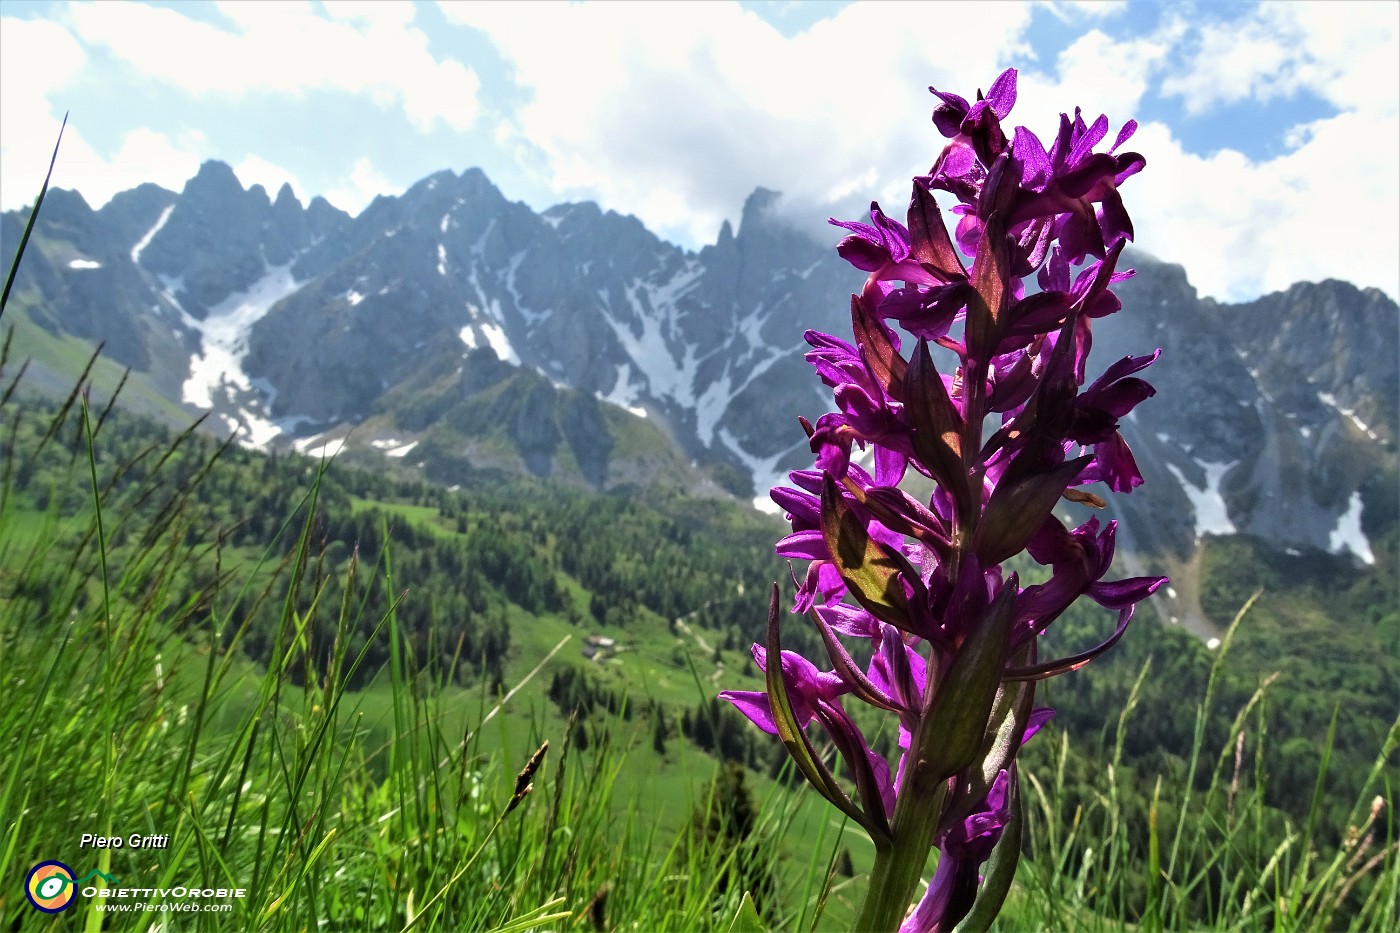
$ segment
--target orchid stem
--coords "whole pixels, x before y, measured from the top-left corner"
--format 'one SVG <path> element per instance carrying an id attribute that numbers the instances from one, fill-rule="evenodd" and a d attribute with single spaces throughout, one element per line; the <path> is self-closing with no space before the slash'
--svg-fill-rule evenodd
<path id="1" fill-rule="evenodd" d="M 911 775 L 897 801 L 892 828 L 892 841 L 883 845 L 877 843 L 876 858 L 870 874 L 865 898 L 853 927 L 854 933 L 893 933 L 898 930 L 912 902 L 919 882 L 924 876 L 924 870 L 947 795 L 947 781 L 939 781 L 931 792 L 921 785 L 928 782 L 916 780 L 917 775 Z"/>

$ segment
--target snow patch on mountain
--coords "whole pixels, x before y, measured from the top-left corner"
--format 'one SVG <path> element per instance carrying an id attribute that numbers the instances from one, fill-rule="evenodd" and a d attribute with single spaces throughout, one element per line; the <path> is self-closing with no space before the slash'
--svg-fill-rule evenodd
<path id="1" fill-rule="evenodd" d="M 475 243 L 471 246 L 470 253 L 478 259 L 484 256 L 486 241 L 494 229 L 496 224 L 496 220 L 494 217 L 489 219 L 487 224 Z"/>
<path id="2" fill-rule="evenodd" d="M 624 363 L 617 366 L 616 378 L 612 389 L 607 393 L 596 393 L 597 397 L 601 400 L 622 408 L 639 417 L 647 417 L 646 409 L 639 404 L 639 389 L 632 380 L 632 367 Z"/>
<path id="3" fill-rule="evenodd" d="M 1378 434 L 1366 423 L 1356 416 L 1353 409 L 1343 407 L 1331 393 L 1323 392 L 1318 392 L 1317 397 L 1321 402 L 1351 420 L 1358 430 L 1364 433 L 1372 440 L 1378 440 Z"/>
<path id="4" fill-rule="evenodd" d="M 303 426 L 316 424 L 315 419 L 302 415 L 292 415 L 276 419 L 274 423 L 282 434 L 293 435 L 299 432 Z"/>
<path id="5" fill-rule="evenodd" d="M 1329 538 L 1329 550 L 1333 553 L 1340 553 L 1344 550 L 1349 550 L 1366 564 L 1371 565 L 1376 562 L 1368 540 L 1361 528 L 1362 500 L 1358 490 L 1352 494 L 1349 500 L 1347 511 L 1340 516 L 1336 526 L 1331 532 Z"/>
<path id="6" fill-rule="evenodd" d="M 295 291 L 298 286 L 288 264 L 266 268 L 264 274 L 247 291 L 231 295 L 213 307 L 202 321 L 187 317 L 187 324 L 200 333 L 201 350 L 190 358 L 190 375 L 182 385 L 182 402 L 206 409 L 214 407 L 217 393 L 221 400 L 231 399 L 231 392 L 250 392 L 253 387 L 242 366 L 248 351 L 247 338 L 250 329 L 278 301 Z M 173 299 L 172 283 L 166 283 L 168 296 Z"/>
<path id="7" fill-rule="evenodd" d="M 521 366 L 521 360 L 509 340 L 504 330 L 499 324 L 489 321 L 481 322 L 478 310 L 474 305 L 467 304 L 473 322 L 462 327 L 458 332 L 458 337 L 468 349 L 475 349 L 484 345 L 490 347 L 500 360 L 514 366 Z"/>
<path id="8" fill-rule="evenodd" d="M 670 399 L 689 409 L 695 406 L 694 385 L 698 363 L 694 346 L 687 345 L 681 358 L 677 359 L 667 344 L 662 321 L 647 311 L 638 294 L 645 290 L 653 292 L 647 296 L 650 302 L 655 291 L 640 283 L 635 283 L 623 290 L 637 323 L 635 329 L 617 320 L 606 300 L 604 306 L 604 316 L 627 355 L 635 364 L 653 397 Z"/>
<path id="9" fill-rule="evenodd" d="M 1207 534 L 1227 535 L 1236 533 L 1237 529 L 1229 518 L 1227 506 L 1220 493 L 1220 482 L 1224 475 L 1237 461 L 1221 463 L 1198 460 L 1194 461 L 1204 472 L 1205 479 L 1204 486 L 1195 486 L 1175 464 L 1167 463 L 1166 467 L 1178 481 L 1191 503 L 1195 519 L 1195 533 L 1197 540 Z"/>
<path id="10" fill-rule="evenodd" d="M 539 311 L 529 308 L 519 293 L 516 281 L 518 271 L 526 256 L 526 251 L 520 251 L 511 256 L 505 275 L 505 287 L 512 299 L 514 306 L 530 327 L 544 320 L 550 316 L 550 311 Z"/>
<path id="11" fill-rule="evenodd" d="M 703 267 L 695 259 L 689 259 L 680 271 L 667 281 L 659 285 L 646 285 L 652 307 L 659 309 L 673 309 L 678 299 L 697 285 L 704 271 Z"/>
<path id="12" fill-rule="evenodd" d="M 138 241 L 131 250 L 130 257 L 133 264 L 139 265 L 141 255 L 152 240 L 160 231 L 168 221 L 176 205 L 172 204 L 164 209 L 152 227 Z"/>
<path id="13" fill-rule="evenodd" d="M 749 453 L 727 428 L 720 428 L 717 433 L 718 439 L 735 454 L 748 469 L 754 480 L 755 489 L 765 490 L 784 483 L 787 478 L 786 471 L 780 470 L 777 465 L 783 458 L 795 448 L 800 446 L 805 450 L 807 446 L 805 440 L 798 443 L 769 457 L 759 457 Z M 759 505 L 756 498 L 753 504 L 762 511 L 767 511 L 766 507 Z"/>
<path id="14" fill-rule="evenodd" d="M 499 298 L 487 294 L 480 281 L 477 265 L 472 262 L 468 279 L 468 283 L 473 289 L 479 301 L 479 305 L 467 301 L 467 306 L 473 320 L 477 320 L 483 313 L 498 325 L 504 324 L 504 318 Z M 501 337 L 504 339 L 504 330 Z"/>
<path id="15" fill-rule="evenodd" d="M 300 452 L 313 458 L 324 459 L 332 458 L 342 449 L 349 437 L 345 436 L 327 439 L 322 435 L 316 435 L 293 442 L 293 447 Z"/>
<path id="16" fill-rule="evenodd" d="M 771 353 L 776 352 L 776 348 L 771 347 L 762 339 L 761 330 L 768 320 L 768 314 L 762 314 L 762 306 L 761 305 L 739 320 L 739 332 L 753 352 L 765 352 Z"/>
<path id="17" fill-rule="evenodd" d="M 706 387 L 693 404 L 696 414 L 696 434 L 706 447 L 712 447 L 716 426 L 728 411 L 733 400 L 752 383 L 766 372 L 787 353 L 794 351 L 791 347 L 787 352 L 761 343 L 761 348 L 766 352 L 757 363 L 748 368 L 737 386 L 732 383 L 731 368 L 727 366 L 722 376 Z M 749 458 L 747 452 L 739 449 L 739 441 L 731 439 L 725 443 L 743 458 Z M 761 478 L 755 473 L 754 482 L 759 485 Z"/>
<path id="18" fill-rule="evenodd" d="M 477 325 L 488 344 L 500 360 L 516 366 L 520 366 L 520 358 L 510 343 L 503 329 L 499 324 L 491 323 Z"/>
<path id="19" fill-rule="evenodd" d="M 245 407 L 239 407 L 236 417 L 223 416 L 226 423 L 231 423 L 232 430 L 239 435 L 238 439 L 241 446 L 262 449 L 275 438 L 284 433 L 281 423 L 265 417 Z"/>
<path id="20" fill-rule="evenodd" d="M 174 277 L 161 274 L 156 276 L 160 286 L 161 296 L 179 311 L 184 316 L 186 327 L 196 328 L 200 325 L 186 312 L 176 296 L 178 292 L 182 291 L 184 286 L 184 276 Z"/>
<path id="21" fill-rule="evenodd" d="M 702 392 L 696 403 L 696 432 L 701 442 L 707 447 L 711 446 L 714 435 L 715 427 L 727 409 L 735 393 L 731 389 L 731 377 L 727 367 L 725 373 Z"/>
<path id="22" fill-rule="evenodd" d="M 777 515 L 781 514 L 782 510 L 775 502 L 773 502 L 770 496 L 766 495 L 755 496 L 751 501 L 752 507 L 756 510 L 764 514 Z"/>

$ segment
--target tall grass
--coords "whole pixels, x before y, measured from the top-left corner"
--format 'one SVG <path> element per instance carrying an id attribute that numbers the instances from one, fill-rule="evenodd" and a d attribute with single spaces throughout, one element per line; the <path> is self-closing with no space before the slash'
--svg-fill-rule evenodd
<path id="1" fill-rule="evenodd" d="M 1161 775 L 1151 781 L 1150 804 L 1143 820 L 1127 817 L 1119 799 L 1129 779 L 1123 773 L 1122 750 L 1141 685 L 1150 674 L 1150 663 L 1144 666 L 1117 723 L 1112 754 L 1091 791 L 1091 802 L 1068 815 L 1062 811 L 1070 790 L 1065 774 L 1071 751 L 1065 734 L 1046 774 L 1028 774 L 1032 807 L 1041 818 L 1029 820 L 1028 855 L 1018 922 L 1036 929 L 1115 930 L 1128 926 L 1147 931 L 1207 929 L 1235 931 L 1375 931 L 1400 929 L 1400 829 L 1394 817 L 1396 751 L 1400 746 L 1400 717 L 1393 723 L 1352 808 L 1344 841 L 1329 851 L 1319 841 L 1317 832 L 1334 735 L 1326 736 L 1308 816 L 1300 826 L 1264 803 L 1268 777 L 1262 768 L 1267 732 L 1264 710 L 1275 675 L 1265 679 L 1235 717 L 1227 741 L 1210 762 L 1203 742 L 1218 682 L 1225 669 L 1232 640 L 1259 593 L 1239 610 L 1216 652 L 1204 696 L 1197 708 L 1192 748 L 1183 780 L 1167 783 Z M 1209 767 L 1203 789 L 1192 777 Z"/>
<path id="2" fill-rule="evenodd" d="M 6 755 L 0 766 L 0 922 L 9 928 L 46 929 L 60 922 L 30 908 L 23 895 L 25 874 L 40 860 L 62 859 L 81 877 L 95 870 L 115 880 L 97 887 L 241 889 L 228 912 L 171 913 L 159 892 L 134 900 L 158 909 L 138 913 L 103 910 L 133 900 L 82 896 L 61 920 L 89 929 L 514 930 L 568 926 L 682 930 L 727 929 L 742 916 L 757 924 L 755 907 L 730 880 L 740 857 L 769 858 L 763 847 L 715 845 L 689 823 L 674 838 L 660 838 L 654 818 L 612 795 L 615 778 L 629 759 L 625 736 L 580 750 L 518 717 L 495 716 L 507 698 L 445 689 L 451 673 L 419 664 L 391 609 L 379 619 L 363 616 L 369 585 L 396 586 L 391 561 L 330 567 L 316 548 L 312 519 L 323 472 L 317 474 L 278 538 L 251 564 L 237 567 L 190 497 L 199 479 L 176 486 L 164 477 L 190 434 L 120 465 L 103 457 L 100 416 L 81 386 L 40 425 L 30 404 L 6 404 L 0 515 L 0 730 Z M 364 659 L 346 649 L 362 631 L 389 642 L 390 727 L 373 730 L 366 720 L 366 696 L 345 689 Z M 279 604 L 274 646 L 264 668 L 245 659 L 242 645 L 255 604 Z M 56 494 L 37 512 L 15 477 L 51 475 L 60 467 L 55 487 L 86 489 L 87 507 L 68 515 Z M 165 835 L 165 849 L 79 848 L 82 836 Z M 754 836 L 774 839 L 793 814 L 789 798 L 764 805 Z M 520 761 L 482 751 L 483 730 L 498 727 L 514 730 L 507 747 L 522 749 Z M 319 657 L 308 634 L 328 624 L 335 633 L 329 653 Z M 196 598 L 177 603 L 176 579 L 207 580 Z M 448 734 L 464 703 L 475 703 L 471 728 Z M 334 606 L 322 598 L 332 572 L 345 583 Z"/>

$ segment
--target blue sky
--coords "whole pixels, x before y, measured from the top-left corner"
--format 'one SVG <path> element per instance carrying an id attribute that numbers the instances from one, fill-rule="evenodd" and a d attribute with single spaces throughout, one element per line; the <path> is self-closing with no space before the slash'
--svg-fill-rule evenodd
<path id="1" fill-rule="evenodd" d="M 931 84 L 969 97 L 1008 66 L 1020 69 L 1020 97 L 1010 119 L 1048 138 L 1062 109 L 1107 114 L 1114 131 L 1130 117 L 1142 124 L 1132 143 L 1149 165 L 1123 189 L 1144 250 L 1184 266 L 1202 294 L 1239 301 L 1304 280 L 1341 277 L 1400 297 L 1400 3 L 1031 3 L 719 2 L 687 3 L 67 2 L 0 0 L 0 206 L 11 210 L 33 200 L 63 112 L 72 113 L 54 183 L 80 190 L 94 206 L 145 180 L 178 190 L 205 158 L 227 161 L 245 184 L 290 185 L 303 200 L 319 194 L 354 214 L 378 194 L 396 194 L 433 171 L 481 166 L 507 196 L 540 209 L 561 201 L 595 200 L 690 248 L 713 241 L 723 220 L 737 222 L 744 199 L 757 185 L 784 192 L 781 211 L 815 232 L 826 215 L 855 216 L 873 198 L 902 214 L 911 175 L 927 171 L 943 143 L 929 121 Z"/>

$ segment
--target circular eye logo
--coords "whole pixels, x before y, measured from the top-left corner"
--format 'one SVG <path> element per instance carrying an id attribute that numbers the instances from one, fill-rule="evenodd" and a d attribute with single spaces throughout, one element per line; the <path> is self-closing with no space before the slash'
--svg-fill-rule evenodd
<path id="1" fill-rule="evenodd" d="M 75 899 L 76 889 L 74 874 L 68 866 L 58 861 L 45 861 L 35 866 L 26 877 L 25 888 L 26 897 L 34 908 L 45 913 L 58 913 L 68 908 Z"/>

